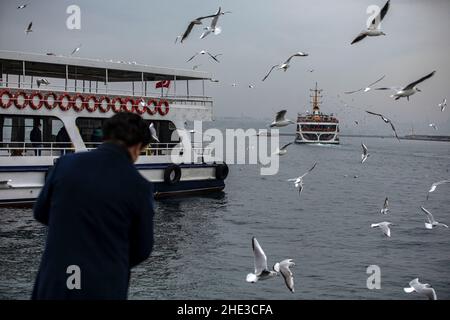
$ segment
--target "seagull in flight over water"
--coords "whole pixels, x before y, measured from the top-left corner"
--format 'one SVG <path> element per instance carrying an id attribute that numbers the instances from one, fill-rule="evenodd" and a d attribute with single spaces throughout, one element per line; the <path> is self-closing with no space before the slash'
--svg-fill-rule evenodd
<path id="1" fill-rule="evenodd" d="M 267 258 L 263 250 L 254 236 L 252 239 L 252 245 L 254 257 L 254 265 L 255 269 L 254 273 L 249 273 L 246 278 L 247 282 L 255 283 L 259 280 L 265 280 L 277 275 L 277 272 L 269 270 L 267 264 Z"/>
<path id="2" fill-rule="evenodd" d="M 429 194 L 435 191 L 438 186 L 443 184 L 450 183 L 450 180 L 441 180 L 443 181 L 439 181 L 432 184 L 428 192 L 427 197 L 427 201 L 429 197 Z"/>
<path id="3" fill-rule="evenodd" d="M 396 138 L 400 141 L 399 137 L 398 136 L 395 128 L 391 120 L 384 116 L 384 115 L 377 113 L 375 113 L 370 111 L 366 111 L 366 113 L 378 116 L 382 119 L 385 123 L 390 124 L 391 127 L 394 133 Z"/>
<path id="4" fill-rule="evenodd" d="M 205 28 L 204 30 L 205 30 L 200 37 L 200 39 L 202 39 L 209 35 L 210 33 L 214 33 L 216 35 L 220 34 L 222 30 L 221 29 L 221 28 L 217 26 L 217 23 L 220 16 L 229 13 L 231 13 L 231 11 L 222 12 L 221 9 L 221 7 L 220 6 L 218 12 L 214 15 L 210 26 Z"/>
<path id="5" fill-rule="evenodd" d="M 291 145 L 292 143 L 293 145 L 293 142 L 289 142 L 291 143 L 288 143 L 282 146 L 281 148 L 276 150 L 273 154 L 273 155 L 277 155 L 281 156 L 286 154 L 287 152 L 287 147 Z"/>
<path id="6" fill-rule="evenodd" d="M 365 162 L 370 155 L 368 152 L 368 149 L 365 144 L 362 143 L 361 145 L 363 150 L 363 152 L 361 156 L 361 164 Z"/>
<path id="7" fill-rule="evenodd" d="M 390 97 L 396 100 L 397 100 L 403 97 L 406 97 L 409 102 L 409 97 L 417 92 L 421 92 L 421 90 L 416 87 L 417 85 L 426 80 L 430 78 L 434 75 L 436 71 L 433 71 L 425 76 L 409 84 L 404 87 L 387 87 L 375 88 L 375 90 L 393 90 L 396 92 Z"/>
<path id="8" fill-rule="evenodd" d="M 367 87 L 352 91 L 344 92 L 346 94 L 351 94 L 356 93 L 362 91 L 365 93 L 371 90 L 371 87 L 385 78 L 385 75 L 383 75 L 383 76 L 374 82 L 368 85 Z"/>
<path id="9" fill-rule="evenodd" d="M 300 176 L 296 178 L 292 179 L 288 179 L 287 181 L 292 182 L 294 182 L 295 187 L 299 189 L 299 195 L 300 195 L 304 187 L 303 186 L 303 178 L 308 174 L 316 167 L 317 163 L 316 161 L 314 164 L 307 172 Z"/>
<path id="10" fill-rule="evenodd" d="M 387 35 L 382 31 L 381 30 L 381 22 L 385 16 L 388 11 L 390 3 L 390 0 L 388 0 L 379 13 L 376 17 L 374 17 L 370 24 L 368 28 L 360 33 L 351 43 L 351 45 L 358 42 L 362 40 L 368 36 L 374 36 Z"/>
<path id="11" fill-rule="evenodd" d="M 278 273 L 281 273 L 285 281 L 285 283 L 288 289 L 293 293 L 295 292 L 294 287 L 294 279 L 292 271 L 291 272 L 290 267 L 295 266 L 295 264 L 292 259 L 286 259 L 282 261 L 278 263 L 278 261 L 273 267 L 274 271 Z"/>
<path id="12" fill-rule="evenodd" d="M 420 283 L 418 278 L 416 278 L 409 282 L 409 287 L 405 288 L 404 287 L 404 292 L 407 293 L 417 292 L 418 293 L 424 295 L 430 300 L 437 300 L 437 296 L 435 290 L 428 284 L 424 284 Z"/>
<path id="13" fill-rule="evenodd" d="M 291 120 L 285 118 L 286 112 L 288 111 L 284 110 L 282 110 L 278 112 L 277 111 L 275 121 L 273 121 L 270 125 L 270 127 L 282 127 L 286 126 L 290 124 L 295 124 L 295 122 Z"/>
<path id="14" fill-rule="evenodd" d="M 283 63 L 272 66 L 268 73 L 265 76 L 262 80 L 263 81 L 265 81 L 271 73 L 273 69 L 278 68 L 279 70 L 283 69 L 283 71 L 287 71 L 287 70 L 290 66 L 290 62 L 293 57 L 303 57 L 308 56 L 308 54 L 303 52 L 298 52 L 292 55 L 284 62 Z"/>
<path id="15" fill-rule="evenodd" d="M 441 223 L 435 220 L 431 212 L 426 209 L 422 206 L 421 205 L 421 210 L 427 215 L 428 223 L 426 221 L 425 224 L 426 229 L 433 229 L 433 227 L 437 226 L 441 226 L 447 228 L 448 228 L 448 225 Z"/>
<path id="16" fill-rule="evenodd" d="M 386 197 L 384 203 L 383 207 L 380 212 L 383 214 L 387 214 L 390 210 L 389 208 L 388 197 Z"/>
<path id="17" fill-rule="evenodd" d="M 375 223 L 371 224 L 371 228 L 379 227 L 382 231 L 387 237 L 391 237 L 390 225 L 394 225 L 390 222 L 389 222 L 383 221 L 385 222 Z"/>

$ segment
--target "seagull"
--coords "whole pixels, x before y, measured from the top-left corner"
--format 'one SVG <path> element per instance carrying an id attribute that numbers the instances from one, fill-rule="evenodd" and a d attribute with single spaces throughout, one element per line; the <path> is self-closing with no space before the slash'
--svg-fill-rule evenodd
<path id="1" fill-rule="evenodd" d="M 292 259 L 286 259 L 282 261 L 278 263 L 277 263 L 273 266 L 273 270 L 278 273 L 281 273 L 285 281 L 285 283 L 288 289 L 293 293 L 295 292 L 294 287 L 294 278 L 292 273 L 290 269 L 290 267 L 295 266 L 295 264 Z"/>
<path id="2" fill-rule="evenodd" d="M 441 102 L 443 103 L 438 104 L 438 107 L 440 107 L 442 113 L 444 111 L 446 106 L 447 106 L 447 100 L 446 98 Z"/>
<path id="3" fill-rule="evenodd" d="M 254 273 L 249 273 L 246 278 L 247 282 L 255 283 L 259 280 L 265 280 L 277 275 L 277 272 L 269 270 L 267 266 L 267 258 L 264 252 L 254 236 L 252 239 L 252 245 L 254 256 L 254 265 L 255 269 Z"/>
<path id="4" fill-rule="evenodd" d="M 299 189 L 299 193 L 300 195 L 303 189 L 303 178 L 315 168 L 317 164 L 317 162 L 314 163 L 314 164 L 307 172 L 300 176 L 296 178 L 292 179 L 290 179 L 286 180 L 290 182 L 293 181 L 295 186 L 295 187 Z"/>
<path id="5" fill-rule="evenodd" d="M 17 9 L 23 9 L 27 7 L 28 6 L 28 2 L 27 4 L 23 4 L 18 6 Z"/>
<path id="6" fill-rule="evenodd" d="M 390 225 L 394 225 L 390 222 L 383 221 L 385 222 L 375 223 L 371 224 L 371 228 L 379 227 L 382 231 L 387 237 L 391 237 L 390 226 Z"/>
<path id="7" fill-rule="evenodd" d="M 287 119 L 285 119 L 286 110 L 282 110 L 278 112 L 277 112 L 275 121 L 273 121 L 270 125 L 270 127 L 282 127 L 286 126 L 290 124 L 295 124 L 295 122 L 291 120 Z"/>
<path id="8" fill-rule="evenodd" d="M 78 52 L 81 48 L 81 43 L 79 46 L 74 49 L 71 53 L 71 55 L 73 55 Z"/>
<path id="9" fill-rule="evenodd" d="M 217 79 L 210 79 L 209 78 L 210 82 L 218 83 L 220 81 Z"/>
<path id="10" fill-rule="evenodd" d="M 361 146 L 362 146 L 363 152 L 361 156 L 361 163 L 364 163 L 370 155 L 368 152 L 368 150 L 365 144 L 362 143 Z"/>
<path id="11" fill-rule="evenodd" d="M 49 85 L 50 83 L 47 79 L 43 78 L 38 79 L 36 81 L 36 85 L 37 83 L 38 88 L 42 85 Z"/>
<path id="12" fill-rule="evenodd" d="M 385 123 L 390 124 L 391 127 L 394 133 L 396 138 L 400 141 L 399 137 L 398 136 L 395 128 L 391 120 L 384 116 L 384 115 L 377 113 L 372 112 L 370 111 L 366 111 L 366 113 L 367 113 L 378 116 L 382 119 Z"/>
<path id="13" fill-rule="evenodd" d="M 351 45 L 360 41 L 364 39 L 365 37 L 370 36 L 375 36 L 386 35 L 385 33 L 381 31 L 381 24 L 380 24 L 387 12 L 389 8 L 390 0 L 388 0 L 379 13 L 371 22 L 369 27 L 365 30 L 360 33 L 351 43 Z"/>
<path id="14" fill-rule="evenodd" d="M 356 125 L 359 125 L 359 122 L 358 121 L 354 121 Z"/>
<path id="15" fill-rule="evenodd" d="M 149 128 L 151 135 L 152 139 L 153 139 L 159 143 L 160 142 L 157 135 L 156 130 L 153 123 L 154 122 L 150 123 Z"/>
<path id="16" fill-rule="evenodd" d="M 25 31 L 25 32 L 28 36 L 28 33 L 33 32 L 32 28 L 33 22 L 30 22 Z"/>
<path id="17" fill-rule="evenodd" d="M 287 147 L 293 143 L 294 142 L 289 142 L 291 143 L 286 144 L 279 149 L 276 150 L 273 154 L 273 155 L 277 155 L 281 156 L 286 154 L 287 152 Z"/>
<path id="18" fill-rule="evenodd" d="M 202 50 L 196 53 L 190 58 L 185 62 L 189 62 L 194 59 L 198 54 L 203 55 L 207 54 L 214 60 L 219 63 L 220 62 L 217 58 L 217 56 L 223 55 L 221 54 L 213 55 L 207 51 L 206 50 Z"/>
<path id="19" fill-rule="evenodd" d="M 210 26 L 203 29 L 205 30 L 200 37 L 200 39 L 202 39 L 209 35 L 210 33 L 214 33 L 216 35 L 220 34 L 222 30 L 221 29 L 220 27 L 216 26 L 219 18 L 221 15 L 225 15 L 227 13 L 231 13 L 231 11 L 223 12 L 222 13 L 221 8 L 220 6 L 218 12 L 214 15 Z"/>
<path id="20" fill-rule="evenodd" d="M 283 63 L 272 66 L 268 73 L 265 76 L 262 80 L 263 81 L 265 81 L 268 77 L 272 71 L 273 69 L 278 68 L 280 71 L 282 68 L 285 72 L 290 66 L 290 62 L 293 57 L 303 57 L 308 56 L 308 54 L 303 52 L 298 52 L 292 55 L 284 62 Z"/>
<path id="21" fill-rule="evenodd" d="M 252 89 L 256 87 L 255 86 L 251 84 L 250 85 L 249 83 L 248 88 Z"/>
<path id="22" fill-rule="evenodd" d="M 191 68 L 194 70 L 198 69 L 201 65 L 200 63 L 199 65 L 195 65 Z"/>
<path id="23" fill-rule="evenodd" d="M 182 33 L 180 42 L 183 43 L 184 40 L 188 37 L 192 30 L 195 25 L 202 25 L 202 20 L 205 19 L 213 17 L 215 17 L 215 13 L 214 15 L 211 15 L 199 17 L 191 21 L 190 22 L 187 28 L 183 34 Z M 178 40 L 178 36 L 177 39 L 175 40 Z"/>
<path id="24" fill-rule="evenodd" d="M 417 86 L 418 84 L 430 78 L 434 75 L 436 71 L 434 71 L 416 81 L 413 82 L 404 87 L 389 87 L 375 88 L 375 90 L 394 90 L 397 92 L 394 94 L 390 96 L 396 100 L 397 100 L 403 97 L 406 97 L 409 102 L 409 97 L 417 92 L 421 92 L 421 90 L 415 87 Z"/>
<path id="25" fill-rule="evenodd" d="M 428 192 L 427 199 L 427 201 L 429 197 L 429 193 L 431 193 L 435 191 L 437 187 L 438 186 L 442 184 L 449 183 L 450 183 L 450 180 L 441 180 L 443 181 L 436 182 L 432 184 Z"/>
<path id="26" fill-rule="evenodd" d="M 389 206 L 388 199 L 388 197 L 386 197 L 384 203 L 383 208 L 379 211 L 383 214 L 387 214 L 390 210 L 388 206 Z"/>
<path id="27" fill-rule="evenodd" d="M 441 223 L 435 220 L 431 212 L 426 209 L 422 206 L 421 205 L 421 210 L 427 215 L 428 223 L 426 221 L 425 224 L 426 229 L 433 229 L 433 227 L 437 226 L 441 226 L 447 228 L 448 228 L 448 225 Z"/>
<path id="28" fill-rule="evenodd" d="M 431 127 L 435 130 L 439 130 L 438 129 L 435 123 L 431 123 L 430 122 L 429 127 Z"/>
<path id="29" fill-rule="evenodd" d="M 56 54 L 52 52 L 47 52 L 46 55 L 49 56 L 56 56 Z"/>
<path id="30" fill-rule="evenodd" d="M 367 87 L 352 91 L 344 92 L 346 94 L 351 94 L 362 91 L 365 93 L 371 90 L 372 89 L 371 87 L 385 78 L 385 75 L 383 75 L 383 76 L 374 82 L 368 85 Z"/>
<path id="31" fill-rule="evenodd" d="M 437 300 L 437 296 L 435 290 L 428 284 L 424 284 L 420 283 L 418 278 L 416 278 L 409 282 L 410 287 L 406 288 L 404 288 L 404 292 L 407 293 L 417 292 L 418 293 L 426 296 L 430 300 Z"/>

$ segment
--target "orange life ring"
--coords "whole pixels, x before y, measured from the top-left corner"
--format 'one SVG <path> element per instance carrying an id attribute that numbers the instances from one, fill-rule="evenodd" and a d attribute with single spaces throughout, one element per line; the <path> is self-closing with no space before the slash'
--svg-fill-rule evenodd
<path id="1" fill-rule="evenodd" d="M 68 93 L 64 93 L 60 95 L 59 100 L 59 106 L 62 111 L 66 111 L 70 109 L 70 108 L 73 104 L 73 102 L 69 94 Z M 66 101 L 68 102 L 63 102 Z"/>
<path id="2" fill-rule="evenodd" d="M 18 91 L 14 96 L 14 100 L 15 106 L 19 109 L 24 109 L 29 103 L 29 98 L 25 92 L 23 91 Z"/>
<path id="3" fill-rule="evenodd" d="M 150 98 L 147 103 L 147 107 L 146 109 L 148 114 L 151 115 L 155 115 L 158 111 L 158 101 L 156 99 Z M 152 104 L 154 106 L 153 111 L 151 108 Z"/>
<path id="4" fill-rule="evenodd" d="M 98 103 L 98 107 L 100 111 L 100 112 L 104 113 L 108 112 L 111 108 L 111 102 L 108 96 L 103 96 L 99 99 Z M 106 102 L 106 107 L 105 105 Z"/>
<path id="5" fill-rule="evenodd" d="M 13 102 L 13 96 L 10 92 L 10 91 L 5 89 L 0 91 L 0 106 L 5 109 L 9 108 Z"/>
<path id="6" fill-rule="evenodd" d="M 128 97 L 124 99 L 122 107 L 122 110 L 126 112 L 133 112 L 134 107 L 135 103 L 135 102 L 132 98 Z"/>
<path id="7" fill-rule="evenodd" d="M 164 100 L 160 100 L 156 108 L 161 116 L 164 116 L 168 114 L 169 112 L 169 103 L 168 101 L 163 99 Z M 165 106 L 164 110 L 160 107 L 163 105 Z"/>
<path id="8" fill-rule="evenodd" d="M 92 112 L 96 111 L 96 110 L 98 106 L 98 102 L 96 97 L 92 95 L 87 98 L 85 103 L 85 107 L 87 111 Z"/>
<path id="9" fill-rule="evenodd" d="M 136 99 L 135 102 L 134 109 L 133 111 L 140 115 L 144 114 L 146 112 L 147 106 L 148 105 L 143 105 L 140 103 L 144 102 L 145 104 L 145 100 L 142 98 L 140 99 Z"/>
<path id="10" fill-rule="evenodd" d="M 111 104 L 111 108 L 113 111 L 113 112 L 117 113 L 121 111 L 123 103 L 122 99 L 120 97 L 116 97 L 112 100 Z"/>
<path id="11" fill-rule="evenodd" d="M 74 98 L 73 97 L 73 102 L 72 106 L 73 110 L 77 112 L 81 112 L 85 107 L 86 104 L 84 96 L 80 94 L 76 94 Z"/>
<path id="12" fill-rule="evenodd" d="M 38 92 L 35 92 L 30 95 L 30 104 L 31 108 L 35 110 L 39 110 L 42 107 L 43 103 L 44 103 L 42 94 Z"/>
<path id="13" fill-rule="evenodd" d="M 44 103 L 46 108 L 50 110 L 54 109 L 57 105 L 57 97 L 55 93 L 49 93 L 45 96 Z"/>

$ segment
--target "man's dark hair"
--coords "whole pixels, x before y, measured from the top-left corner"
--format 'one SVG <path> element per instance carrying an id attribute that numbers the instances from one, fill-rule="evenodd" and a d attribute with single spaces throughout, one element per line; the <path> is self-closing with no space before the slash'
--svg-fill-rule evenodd
<path id="1" fill-rule="evenodd" d="M 140 115 L 127 112 L 120 112 L 105 121 L 103 125 L 103 140 L 112 142 L 121 143 L 128 147 L 141 143 L 143 147 L 146 146 L 150 143 L 151 137 L 150 131 L 148 126 Z"/>

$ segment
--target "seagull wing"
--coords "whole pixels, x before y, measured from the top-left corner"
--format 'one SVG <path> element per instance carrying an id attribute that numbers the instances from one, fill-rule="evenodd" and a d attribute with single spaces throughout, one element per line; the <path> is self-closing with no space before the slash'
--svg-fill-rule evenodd
<path id="1" fill-rule="evenodd" d="M 366 110 L 366 114 L 367 113 L 378 116 L 383 117 L 385 117 L 381 114 L 369 111 Z"/>
<path id="2" fill-rule="evenodd" d="M 307 56 L 307 54 L 299 52 L 296 53 L 291 55 L 284 63 L 285 64 L 289 64 L 292 58 L 295 57 L 303 56 Z"/>
<path id="3" fill-rule="evenodd" d="M 383 19 L 387 12 L 389 8 L 390 2 L 390 0 L 388 0 L 381 10 L 380 9 L 380 13 L 372 20 L 371 24 L 371 28 L 376 28 L 380 25 L 379 24 Z"/>
<path id="4" fill-rule="evenodd" d="M 216 27 L 218 20 L 221 14 L 221 7 L 219 7 L 219 9 L 215 16 L 213 18 L 211 22 L 210 28 L 213 29 Z"/>
<path id="5" fill-rule="evenodd" d="M 294 142 L 289 142 L 291 143 L 288 143 L 282 146 L 280 150 L 284 150 L 285 149 Z"/>
<path id="6" fill-rule="evenodd" d="M 207 53 L 208 55 L 218 63 L 221 62 L 215 57 L 217 56 L 214 56 L 208 52 Z"/>
<path id="7" fill-rule="evenodd" d="M 263 81 L 265 81 L 268 77 L 274 68 L 275 68 L 279 65 L 274 65 L 274 67 L 273 65 L 269 71 L 262 80 Z"/>
<path id="8" fill-rule="evenodd" d="M 404 89 L 405 90 L 409 90 L 416 86 L 418 84 L 430 78 L 434 75 L 436 71 L 434 71 L 416 81 L 413 82 L 407 85 Z"/>
<path id="9" fill-rule="evenodd" d="M 188 37 L 192 30 L 195 24 L 195 22 L 193 21 L 191 21 L 188 26 L 187 28 L 181 37 L 180 43 L 181 41 L 181 43 Z"/>
<path id="10" fill-rule="evenodd" d="M 386 197 L 384 202 L 383 209 L 387 209 L 389 205 L 388 201 L 388 197 Z"/>
<path id="11" fill-rule="evenodd" d="M 344 92 L 344 94 L 351 94 L 362 91 L 364 88 L 360 88 L 360 89 L 352 91 Z"/>
<path id="12" fill-rule="evenodd" d="M 295 264 L 291 259 L 287 259 L 282 261 L 279 263 L 279 269 L 284 279 L 286 285 L 288 289 L 292 292 L 294 292 L 294 279 L 293 274 L 290 269 L 290 267 L 295 265 Z"/>
<path id="13" fill-rule="evenodd" d="M 364 32 L 361 32 L 351 43 L 352 46 L 353 44 L 358 42 L 365 38 L 368 35 Z"/>
<path id="14" fill-rule="evenodd" d="M 314 170 L 315 166 L 316 168 L 317 162 L 315 162 L 311 168 L 305 173 L 301 176 L 299 177 L 301 178 L 305 177 L 305 176 L 313 170 Z"/>
<path id="15" fill-rule="evenodd" d="M 396 138 L 399 140 L 400 140 L 395 128 L 394 125 L 391 120 L 388 119 L 388 123 L 390 124 L 392 129 L 394 133 Z"/>
<path id="16" fill-rule="evenodd" d="M 424 295 L 428 297 L 429 300 L 437 300 L 437 296 L 435 291 L 434 288 L 430 287 L 429 288 L 429 284 L 428 286 L 424 287 L 421 291 Z"/>
<path id="17" fill-rule="evenodd" d="M 252 245 L 254 256 L 255 275 L 259 275 L 265 270 L 267 270 L 267 258 L 264 252 L 255 237 L 253 237 L 252 240 Z"/>
<path id="18" fill-rule="evenodd" d="M 391 236 L 390 228 L 389 225 L 382 223 L 384 224 L 380 224 L 379 226 L 385 235 L 389 237 Z"/>
<path id="19" fill-rule="evenodd" d="M 185 62 L 189 62 L 193 60 L 199 53 L 198 52 L 195 54 L 190 58 Z"/>
<path id="20" fill-rule="evenodd" d="M 361 145 L 363 150 L 363 155 L 367 155 L 368 151 L 368 149 L 366 145 L 362 143 Z"/>
<path id="21" fill-rule="evenodd" d="M 275 121 L 277 122 L 282 121 L 286 120 L 285 119 L 285 115 L 287 111 L 288 110 L 282 110 L 278 112 L 277 112 Z"/>
<path id="22" fill-rule="evenodd" d="M 422 206 L 421 205 L 421 209 L 427 216 L 427 218 L 431 225 L 432 224 L 434 223 L 432 222 L 436 222 L 431 212 L 426 209 Z"/>
<path id="23" fill-rule="evenodd" d="M 384 74 L 381 78 L 372 83 L 367 86 L 370 87 L 379 82 L 385 78 L 385 76 Z"/>
<path id="24" fill-rule="evenodd" d="M 156 129 L 154 127 L 153 121 L 149 126 L 149 131 L 150 129 L 151 136 L 155 141 L 159 142 L 159 140 L 157 136 Z"/>

